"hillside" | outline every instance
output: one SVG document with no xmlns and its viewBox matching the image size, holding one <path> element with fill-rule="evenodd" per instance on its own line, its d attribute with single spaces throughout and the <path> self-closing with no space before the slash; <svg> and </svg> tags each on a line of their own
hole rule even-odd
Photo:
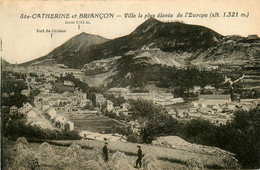
<svg viewBox="0 0 260 170">
<path fill-rule="evenodd" d="M 142 148 L 144 156 L 145 154 L 149 154 L 154 155 L 157 159 L 170 161 L 171 162 L 178 162 L 185 165 L 191 160 L 198 159 L 199 157 L 200 162 L 205 166 L 203 167 L 212 168 L 234 168 L 238 167 L 237 160 L 231 155 L 220 155 L 200 154 L 192 152 L 175 149 L 166 148 L 143 144 L 139 144 Z M 125 143 L 117 141 L 118 142 L 109 142 L 109 148 L 110 152 L 114 152 L 119 151 L 124 153 L 128 155 L 136 155 L 136 147 L 137 145 L 133 143 Z M 96 148 L 100 148 L 103 146 L 104 142 L 100 141 L 87 141 L 87 142 L 83 140 L 77 141 L 63 141 L 59 140 L 61 141 L 48 141 L 50 144 L 62 146 L 69 146 L 74 142 L 76 143 L 83 148 L 90 149 Z"/>
<path fill-rule="evenodd" d="M 158 48 L 165 52 L 170 52 L 178 50 L 192 51 L 198 48 L 204 49 L 209 47 L 215 44 L 222 36 L 215 32 L 207 28 L 200 26 L 184 24 L 175 22 L 173 23 L 164 23 L 157 20 L 153 18 L 150 18 L 142 24 L 135 29 L 132 33 L 126 36 L 118 38 L 108 41 L 101 37 L 87 34 L 83 33 L 72 38 L 59 47 L 55 49 L 47 55 L 40 58 L 40 60 L 53 58 L 59 63 L 63 63 L 70 67 L 75 68 L 81 68 L 85 64 L 95 60 L 108 58 L 113 57 L 118 55 L 122 55 L 126 52 L 143 48 L 143 47 Z M 38 60 L 35 60 L 24 64 L 28 65 Z M 70 58 L 73 57 L 73 60 Z"/>
<path fill-rule="evenodd" d="M 72 61 L 75 61 L 71 64 L 74 65 L 73 63 L 79 63 L 81 62 L 71 58 L 72 56 L 73 58 L 75 54 L 79 53 L 84 52 L 92 45 L 101 44 L 109 40 L 97 35 L 93 35 L 82 32 L 82 33 L 73 37 L 60 46 L 56 48 L 48 54 L 35 60 L 30 61 L 30 62 L 23 63 L 22 65 L 26 65 L 25 66 L 37 63 L 39 65 L 43 64 L 47 61 L 51 61 L 52 62 L 47 62 L 48 64 L 65 63 L 68 59 L 70 63 Z"/>
</svg>

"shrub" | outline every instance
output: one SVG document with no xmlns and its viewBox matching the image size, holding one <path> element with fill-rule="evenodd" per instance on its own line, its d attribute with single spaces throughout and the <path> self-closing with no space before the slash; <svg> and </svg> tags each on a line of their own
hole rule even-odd
<svg viewBox="0 0 260 170">
<path fill-rule="evenodd" d="M 43 129 L 39 127 L 35 126 L 25 125 L 25 123 L 21 121 L 20 121 L 12 120 L 14 121 L 10 121 L 8 126 L 5 130 L 4 135 L 9 137 L 11 139 L 15 140 L 20 137 L 24 137 L 31 140 L 45 139 L 54 140 L 77 140 L 81 139 L 81 138 L 78 133 L 79 132 L 73 131 L 63 131 L 55 130 Z"/>
</svg>

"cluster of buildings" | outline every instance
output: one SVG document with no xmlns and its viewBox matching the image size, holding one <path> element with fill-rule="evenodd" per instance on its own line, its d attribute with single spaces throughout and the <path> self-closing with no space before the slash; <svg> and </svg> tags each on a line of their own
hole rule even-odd
<svg viewBox="0 0 260 170">
<path fill-rule="evenodd" d="M 182 103 L 185 101 L 181 98 L 174 98 L 173 94 L 169 93 L 165 93 L 161 92 L 162 93 L 150 92 L 144 92 L 140 93 L 136 92 L 130 92 L 130 90 L 126 88 L 112 88 L 108 90 L 107 93 L 110 94 L 114 95 L 116 97 L 122 97 L 126 100 L 136 100 L 140 99 L 144 100 L 151 101 L 155 104 L 161 105 L 163 106 L 170 105 L 178 103 Z"/>
<path fill-rule="evenodd" d="M 80 90 L 76 90 L 73 92 L 65 92 L 60 94 L 58 93 L 41 93 L 38 95 L 34 97 L 34 102 L 37 108 L 39 108 L 42 110 L 46 110 L 52 107 L 56 108 L 58 111 L 63 112 L 71 112 L 80 110 L 89 105 L 90 106 L 92 105 L 92 101 L 86 98 L 86 94 L 82 93 Z"/>
<path fill-rule="evenodd" d="M 71 131 L 74 130 L 74 123 L 70 121 L 66 113 L 76 111 L 82 109 L 88 105 L 92 105 L 92 101 L 87 99 L 85 93 L 78 89 L 74 87 L 74 83 L 70 81 L 64 81 L 62 86 L 69 87 L 76 89 L 71 92 L 58 93 L 53 90 L 53 84 L 61 75 L 64 76 L 68 74 L 74 74 L 72 75 L 80 80 L 83 80 L 83 72 L 75 69 L 69 69 L 65 66 L 60 64 L 55 65 L 57 66 L 42 66 L 16 67 L 5 68 L 6 71 L 10 71 L 13 73 L 17 73 L 25 75 L 25 79 L 28 88 L 21 91 L 21 94 L 28 97 L 37 90 L 38 92 L 34 97 L 33 106 L 26 102 L 20 109 L 13 105 L 10 109 L 10 115 L 18 117 L 25 117 L 27 125 L 35 125 L 40 127 L 44 129 L 59 129 Z"/>
<path fill-rule="evenodd" d="M 34 65 L 26 68 L 20 67 L 15 67 L 12 71 L 26 74 L 26 82 L 29 88 L 21 91 L 21 95 L 30 96 L 32 90 L 38 89 L 39 93 L 34 98 L 34 107 L 27 103 L 21 108 L 11 107 L 10 114 L 21 114 L 25 116 L 28 124 L 36 125 L 45 128 L 53 129 L 57 128 L 67 130 L 74 130 L 74 123 L 70 121 L 67 115 L 85 111 L 86 106 L 93 106 L 92 101 L 88 99 L 86 95 L 80 89 L 76 88 L 73 82 L 69 81 L 64 81 L 62 86 L 70 87 L 74 90 L 61 93 L 53 92 L 53 82 L 57 81 L 57 77 L 64 76 L 67 74 L 71 74 L 80 80 L 83 80 L 83 72 L 73 69 L 68 69 L 64 64 L 58 64 L 55 66 L 40 66 Z M 106 111 L 115 113 L 118 115 L 128 115 L 130 106 L 127 102 L 128 100 L 138 100 L 140 99 L 153 102 L 154 104 L 162 106 L 167 110 L 168 114 L 178 119 L 189 119 L 201 118 L 206 119 L 216 124 L 225 124 L 227 121 L 232 119 L 234 111 L 238 109 L 249 110 L 259 105 L 259 99 L 243 99 L 239 102 L 231 101 L 231 96 L 228 94 L 222 94 L 221 89 L 217 89 L 211 85 L 206 85 L 205 87 L 195 86 L 189 90 L 189 93 L 197 94 L 199 98 L 195 101 L 187 103 L 181 98 L 174 98 L 173 93 L 161 91 L 152 90 L 144 92 L 132 92 L 127 88 L 117 87 L 107 90 L 104 94 L 112 95 L 116 98 L 122 97 L 127 101 L 119 106 L 114 106 L 113 102 L 107 99 L 101 93 L 96 93 L 96 101 L 97 107 L 95 111 L 96 114 L 98 109 L 100 112 L 104 104 Z M 136 133 L 140 133 L 140 128 L 138 122 L 130 122 L 132 129 L 136 131 Z M 244 78 L 243 75 L 241 78 L 233 82 L 232 82 L 230 78 L 225 77 L 225 83 L 229 82 L 231 85 Z M 93 138 L 90 136 L 95 136 L 98 134 L 86 133 L 83 137 Z M 37 81 L 37 76 L 41 77 L 43 78 L 43 81 Z M 30 72 L 38 75 L 36 76 L 31 76 Z"/>
<path fill-rule="evenodd" d="M 9 113 L 11 117 L 24 117 L 26 120 L 26 124 L 29 125 L 33 126 L 37 126 L 43 129 L 48 129 L 52 130 L 56 129 L 60 129 L 68 131 L 73 131 L 74 129 L 74 123 L 69 120 L 65 115 L 57 113 L 57 112 L 54 108 L 50 108 L 46 110 L 42 110 L 37 108 L 33 106 L 29 103 L 25 103 L 21 108 L 17 108 L 16 106 L 12 106 L 10 109 L 10 113 Z"/>
<path fill-rule="evenodd" d="M 42 65 L 40 66 L 36 63 L 27 67 L 20 67 L 16 66 L 12 67 L 6 67 L 5 70 L 7 71 L 11 71 L 15 73 L 30 74 L 30 73 L 35 74 L 44 78 L 48 80 L 48 81 L 52 80 L 55 81 L 56 79 L 56 77 L 64 76 L 68 74 L 73 74 L 74 77 L 79 79 L 79 80 L 83 81 L 84 74 L 85 73 L 77 69 L 73 69 L 69 68 L 63 64 L 49 65 Z"/>
<path fill-rule="evenodd" d="M 188 107 L 178 108 L 178 107 L 173 110 L 169 110 L 169 114 L 171 114 L 174 118 L 187 119 L 192 119 L 201 118 L 209 121 L 215 124 L 225 124 L 229 121 L 234 117 L 233 113 L 237 110 L 241 110 L 248 111 L 251 109 L 256 108 L 260 103 L 260 99 L 243 99 L 242 98 L 240 102 L 237 102 L 231 101 L 231 97 L 230 95 L 216 94 L 211 94 L 207 95 L 199 95 L 199 99 L 197 101 L 193 101 L 192 104 L 187 106 Z"/>
</svg>

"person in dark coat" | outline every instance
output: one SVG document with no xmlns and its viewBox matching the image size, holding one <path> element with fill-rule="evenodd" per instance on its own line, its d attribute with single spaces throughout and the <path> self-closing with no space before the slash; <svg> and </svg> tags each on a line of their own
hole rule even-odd
<svg viewBox="0 0 260 170">
<path fill-rule="evenodd" d="M 138 145 L 137 148 L 138 146 L 138 159 L 136 161 L 136 167 L 137 169 L 139 163 L 140 167 L 141 167 L 142 153 L 141 146 Z"/>
<path fill-rule="evenodd" d="M 108 143 L 106 142 L 105 141 L 105 146 L 103 148 L 103 154 L 105 162 L 109 161 L 108 160 L 108 148 L 107 147 Z"/>
</svg>

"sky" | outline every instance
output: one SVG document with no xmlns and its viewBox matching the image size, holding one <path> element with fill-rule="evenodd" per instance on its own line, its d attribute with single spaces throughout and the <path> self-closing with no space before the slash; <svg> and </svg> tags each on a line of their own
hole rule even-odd
<svg viewBox="0 0 260 170">
<path fill-rule="evenodd" d="M 253 34 L 257 34 L 260 38 L 260 0 L 227 0 L 223 1 L 219 0 L 186 0 L 184 3 L 182 0 L 156 1 L 65 1 L 2 1 L 0 0 L 0 37 L 2 41 L 0 48 L 0 56 L 11 63 L 21 63 L 35 59 L 45 55 L 72 37 L 83 32 L 102 36 L 106 38 L 112 39 L 126 35 L 132 32 L 139 25 L 146 20 L 145 15 L 155 14 L 155 18 L 161 21 L 169 22 L 177 20 L 182 21 L 188 24 L 192 24 L 205 26 L 223 35 L 236 35 L 247 36 Z M 21 14 L 27 15 L 38 14 L 45 13 L 69 13 L 71 18 L 73 14 L 88 13 L 113 13 L 122 17 L 97 19 L 99 18 L 91 19 L 86 18 L 84 19 L 75 18 L 63 19 L 20 19 Z M 186 12 L 196 14 L 208 14 L 208 17 L 185 17 L 177 18 L 177 14 L 181 13 L 185 15 Z M 142 14 L 142 18 L 125 18 L 123 14 L 128 13 Z M 46 29 L 53 30 L 66 30 L 66 33 L 52 33 L 54 34 L 46 33 Z M 158 18 L 156 15 L 160 13 L 167 14 L 172 13 L 173 17 Z M 228 16 L 228 12 L 238 13 L 238 17 L 223 17 L 224 13 Z M 66 21 L 80 21 L 85 23 L 78 26 L 78 24 L 65 24 Z M 219 13 L 220 17 L 209 17 L 209 13 Z M 240 17 L 241 13 L 245 13 L 249 17 Z M 45 33 L 38 32 L 43 29 Z"/>
</svg>

